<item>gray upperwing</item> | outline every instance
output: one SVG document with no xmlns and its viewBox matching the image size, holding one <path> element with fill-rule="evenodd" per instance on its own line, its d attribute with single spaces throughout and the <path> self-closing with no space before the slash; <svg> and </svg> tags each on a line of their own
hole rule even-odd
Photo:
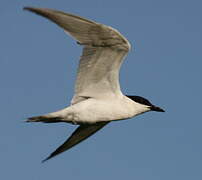
<svg viewBox="0 0 202 180">
<path fill-rule="evenodd" d="M 64 12 L 46 8 L 25 7 L 22 9 L 30 11 L 37 14 L 49 19 L 61 27 L 69 34 L 78 41 L 78 43 L 83 45 L 102 46 L 108 46 L 108 47 L 112 46 L 121 45 L 122 49 L 126 51 L 130 50 L 130 45 L 126 38 L 121 35 L 118 31 L 108 26 L 100 24 L 90 20 L 68 13 L 64 13 Z"/>
<path fill-rule="evenodd" d="M 103 127 L 110 122 L 100 122 L 102 123 L 98 123 L 90 125 L 80 125 L 72 134 L 67 140 L 52 153 L 45 159 L 41 162 L 44 162 L 61 153 L 69 149 L 86 139 L 92 135 Z"/>
<path fill-rule="evenodd" d="M 72 104 L 75 104 L 81 101 L 82 97 L 93 97 L 98 98 L 104 95 L 122 95 L 119 83 L 119 71 L 122 63 L 130 48 L 130 44 L 126 38 L 119 32 L 111 27 L 71 14 L 51 9 L 43 8 L 25 7 L 24 9 L 32 12 L 42 16 L 50 20 L 55 23 L 61 27 L 80 44 L 84 46 L 83 52 L 80 61 L 77 76 L 75 87 L 75 92 L 74 97 L 72 100 Z"/>
</svg>

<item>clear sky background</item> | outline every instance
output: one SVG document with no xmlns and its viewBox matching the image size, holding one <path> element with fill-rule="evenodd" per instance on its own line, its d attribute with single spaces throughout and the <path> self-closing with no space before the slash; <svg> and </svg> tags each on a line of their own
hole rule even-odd
<svg viewBox="0 0 202 180">
<path fill-rule="evenodd" d="M 202 180 L 202 120 L 201 115 L 202 103 L 202 4 L 200 0 L 123 0 L 104 0 L 100 1 L 90 0 L 81 1 L 77 0 L 22 0 L 18 1 L 0 0 L 0 110 L 1 114 L 0 139 L 0 179 L 5 180 L 17 179 L 22 180 L 37 180 L 74 179 L 95 180 L 112 179 L 121 180 L 125 179 L 134 180 Z M 160 113 L 150 112 L 129 120 L 111 123 L 89 139 L 68 151 L 42 164 L 41 161 L 66 140 L 76 127 L 68 124 L 29 124 L 22 122 L 28 117 L 43 114 L 61 109 L 68 105 L 72 97 L 77 65 L 82 49 L 56 25 L 39 16 L 22 10 L 23 6 L 31 6 L 52 8 L 76 14 L 116 28 L 132 43 L 132 49 L 122 67 L 120 79 L 122 90 L 125 94 L 138 95 L 148 98 L 153 103 L 165 109 L 167 113 Z"/>
</svg>

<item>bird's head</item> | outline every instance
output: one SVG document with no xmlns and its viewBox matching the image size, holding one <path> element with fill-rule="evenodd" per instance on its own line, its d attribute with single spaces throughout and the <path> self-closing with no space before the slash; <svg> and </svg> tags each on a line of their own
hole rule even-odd
<svg viewBox="0 0 202 180">
<path fill-rule="evenodd" d="M 166 111 L 161 108 L 152 104 L 150 101 L 142 97 L 138 96 L 134 96 L 126 95 L 126 96 L 137 103 L 138 103 L 147 107 L 148 109 L 148 111 L 164 112 Z"/>
</svg>

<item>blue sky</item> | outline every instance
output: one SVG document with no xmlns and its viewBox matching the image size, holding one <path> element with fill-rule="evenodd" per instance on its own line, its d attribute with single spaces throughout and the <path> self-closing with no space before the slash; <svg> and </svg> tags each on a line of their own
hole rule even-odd
<svg viewBox="0 0 202 180">
<path fill-rule="evenodd" d="M 1 0 L 0 5 L 0 93 L 1 120 L 0 133 L 0 149 L 1 169 L 0 178 L 5 180 L 16 179 L 27 180 L 83 179 L 101 180 L 106 179 L 171 180 L 202 180 L 202 130 L 201 112 L 202 90 L 202 22 L 201 1 L 173 0 L 168 1 L 160 0 L 136 0 L 132 1 L 128 0 L 123 1 L 115 0 L 104 1 L 87 0 L 83 1 L 73 0 L 46 1 L 32 0 L 11 1 Z M 76 127 L 68 124 L 27 124 L 23 122 L 27 117 L 39 115 L 61 109 L 69 104 L 72 97 L 77 65 L 81 52 L 81 48 L 57 26 L 43 18 L 22 10 L 24 6 L 44 7 L 57 9 L 79 15 L 116 28 L 132 43 L 132 49 L 122 67 L 120 81 L 124 93 L 144 96 L 153 103 L 164 108 L 167 113 L 159 113 L 151 112 L 129 120 L 111 123 L 89 139 L 68 151 L 41 165 L 41 160 L 63 143 Z"/>
</svg>

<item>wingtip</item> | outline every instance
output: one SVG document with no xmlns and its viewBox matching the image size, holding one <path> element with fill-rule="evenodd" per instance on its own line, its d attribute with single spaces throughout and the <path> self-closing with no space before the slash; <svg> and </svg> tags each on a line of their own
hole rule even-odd
<svg viewBox="0 0 202 180">
<path fill-rule="evenodd" d="M 51 158 L 49 157 L 48 157 L 44 159 L 40 162 L 43 163 L 47 161 Z"/>
<path fill-rule="evenodd" d="M 37 10 L 38 12 L 41 8 L 32 7 L 28 6 L 25 6 L 24 8 L 23 6 L 23 10 L 37 13 Z"/>
<path fill-rule="evenodd" d="M 43 163 L 49 160 L 55 156 L 56 155 L 50 154 L 49 156 L 41 161 L 41 163 Z"/>
</svg>

